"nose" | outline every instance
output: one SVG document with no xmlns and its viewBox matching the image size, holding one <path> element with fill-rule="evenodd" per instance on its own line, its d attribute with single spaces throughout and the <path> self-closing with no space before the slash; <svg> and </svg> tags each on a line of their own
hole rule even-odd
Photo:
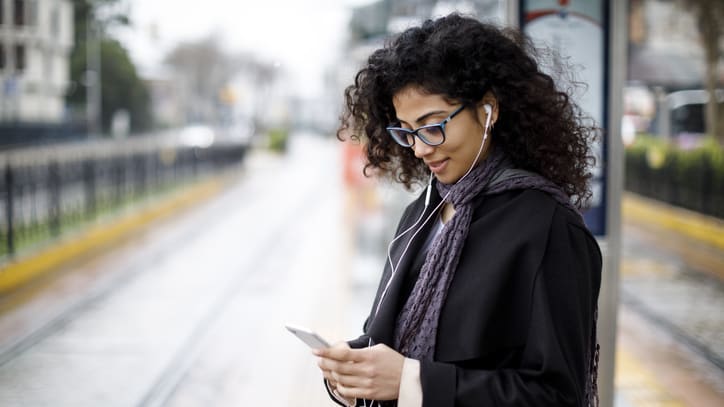
<svg viewBox="0 0 724 407">
<path fill-rule="evenodd" d="M 412 147 L 414 154 L 417 158 L 422 158 L 430 154 L 434 151 L 435 147 L 428 145 L 421 141 L 422 140 L 417 139 Z"/>
</svg>

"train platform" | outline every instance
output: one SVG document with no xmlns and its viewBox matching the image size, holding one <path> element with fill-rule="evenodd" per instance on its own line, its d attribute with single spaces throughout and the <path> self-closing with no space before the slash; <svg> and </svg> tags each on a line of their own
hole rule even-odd
<svg viewBox="0 0 724 407">
<path fill-rule="evenodd" d="M 285 156 L 254 150 L 241 170 L 175 198 L 177 204 L 156 207 L 154 216 L 135 215 L 135 221 L 124 229 L 124 238 L 99 242 L 97 235 L 78 235 L 86 246 L 85 255 L 68 258 L 21 258 L 14 268 L 33 263 L 39 279 L 7 290 L 0 298 L 0 406 L 234 406 L 243 404 L 272 406 L 331 405 L 309 349 L 285 330 L 286 323 L 308 326 L 333 342 L 357 336 L 372 300 L 384 259 L 384 248 L 397 216 L 411 196 L 391 187 L 364 183 L 352 190 L 343 183 L 341 144 L 328 138 L 295 133 Z M 724 371 L 721 364 L 724 336 L 722 267 L 724 248 L 717 243 L 724 230 L 719 221 L 676 210 L 629 194 L 625 199 L 615 384 L 615 407 L 686 406 L 721 406 L 724 402 Z"/>
<path fill-rule="evenodd" d="M 722 220 L 706 216 L 631 194 L 625 194 L 622 204 L 623 221 L 618 324 L 618 341 L 616 387 L 619 398 L 625 406 L 647 405 L 668 406 L 715 406 L 724 404 L 724 312 L 724 224 Z"/>
</svg>

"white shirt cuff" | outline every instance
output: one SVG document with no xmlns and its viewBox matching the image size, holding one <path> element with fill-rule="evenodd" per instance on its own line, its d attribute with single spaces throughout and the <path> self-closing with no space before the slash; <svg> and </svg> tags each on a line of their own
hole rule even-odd
<svg viewBox="0 0 724 407">
<path fill-rule="evenodd" d="M 422 407 L 422 391 L 420 379 L 420 364 L 418 360 L 407 358 L 405 358 L 402 369 L 398 402 L 398 407 Z"/>
</svg>

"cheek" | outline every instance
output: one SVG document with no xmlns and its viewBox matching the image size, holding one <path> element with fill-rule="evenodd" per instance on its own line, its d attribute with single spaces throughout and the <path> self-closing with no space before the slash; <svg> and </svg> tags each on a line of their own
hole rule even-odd
<svg viewBox="0 0 724 407">
<path fill-rule="evenodd" d="M 480 147 L 482 141 L 482 137 L 474 134 L 469 134 L 463 139 L 458 139 L 450 145 L 448 150 L 449 154 L 454 156 L 459 159 L 463 158 L 467 161 L 476 155 Z"/>
<path fill-rule="evenodd" d="M 469 122 L 459 123 L 454 133 L 450 134 L 443 146 L 446 146 L 446 153 L 458 159 L 462 159 L 466 162 L 470 162 L 477 153 L 482 142 L 483 129 L 471 119 Z"/>
<path fill-rule="evenodd" d="M 482 143 L 483 128 L 475 122 L 471 120 L 470 122 L 465 123 L 465 126 L 462 126 L 457 134 L 455 139 L 457 147 L 467 150 L 474 149 L 476 152 L 480 145 L 481 141 Z"/>
</svg>

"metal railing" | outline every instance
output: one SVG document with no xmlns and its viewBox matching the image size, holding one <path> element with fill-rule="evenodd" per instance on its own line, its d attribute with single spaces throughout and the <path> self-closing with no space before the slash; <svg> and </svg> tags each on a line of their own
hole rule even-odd
<svg viewBox="0 0 724 407">
<path fill-rule="evenodd" d="M 0 260 L 14 257 L 22 249 L 46 242 L 128 204 L 190 182 L 240 163 L 246 153 L 246 145 L 229 143 L 202 147 L 183 145 L 171 136 L 114 141 L 95 141 L 14 151 L 0 155 Z"/>
</svg>

